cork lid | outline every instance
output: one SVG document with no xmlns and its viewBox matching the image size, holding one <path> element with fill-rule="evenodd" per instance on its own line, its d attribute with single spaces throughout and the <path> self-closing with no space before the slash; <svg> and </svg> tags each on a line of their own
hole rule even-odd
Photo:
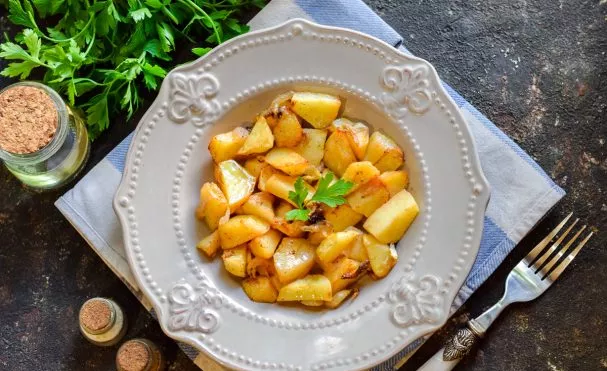
<svg viewBox="0 0 607 371">
<path fill-rule="evenodd" d="M 150 348 L 142 341 L 135 339 L 125 342 L 119 349 L 116 358 L 116 362 L 118 370 L 123 371 L 145 371 L 151 362 L 152 356 Z"/>
<path fill-rule="evenodd" d="M 92 333 L 98 333 L 108 328 L 113 324 L 114 318 L 114 310 L 111 303 L 107 300 L 102 298 L 93 298 L 85 302 L 81 308 L 79 318 L 80 322 L 84 329 Z"/>
</svg>

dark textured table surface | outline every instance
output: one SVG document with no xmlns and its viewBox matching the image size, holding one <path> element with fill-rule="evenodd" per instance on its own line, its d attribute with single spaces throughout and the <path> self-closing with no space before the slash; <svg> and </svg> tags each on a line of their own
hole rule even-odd
<svg viewBox="0 0 607 371">
<path fill-rule="evenodd" d="M 477 351 L 458 367 L 467 370 L 607 370 L 607 253 L 606 249 L 607 209 L 607 68 L 605 53 L 607 49 L 607 5 L 599 6 L 599 0 L 497 0 L 475 1 L 367 0 L 369 4 L 404 37 L 406 46 L 415 54 L 432 62 L 441 76 L 516 141 L 568 192 L 567 196 L 514 251 L 503 264 L 470 299 L 441 332 L 431 338 L 403 369 L 414 370 L 437 349 L 446 333 L 469 316 L 478 315 L 502 295 L 504 280 L 509 270 L 566 213 L 573 210 L 598 233 L 549 293 L 530 303 L 513 306 L 498 319 Z M 77 329 L 77 312 L 84 299 L 100 295 L 113 297 L 124 306 L 131 323 L 127 337 L 144 336 L 156 341 L 164 350 L 171 370 L 193 370 L 197 369 L 161 331 L 158 325 L 52 205 L 62 191 L 38 194 L 26 190 L 2 166 L 0 175 L 0 370 L 112 370 L 116 348 L 97 348 L 84 340 Z M 94 143 L 89 169 L 108 153 L 136 124 L 136 118 L 128 122 L 115 122 L 111 130 Z M 10 30 L 7 21 L 0 15 L 0 34 Z M 7 80 L 0 79 L 0 87 L 8 84 Z"/>
</svg>

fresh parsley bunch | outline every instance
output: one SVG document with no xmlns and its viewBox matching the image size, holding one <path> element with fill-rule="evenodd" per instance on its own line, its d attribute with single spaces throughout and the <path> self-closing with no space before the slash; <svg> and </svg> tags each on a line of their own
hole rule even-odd
<svg viewBox="0 0 607 371">
<path fill-rule="evenodd" d="M 8 18 L 11 22 L 25 28 L 12 41 L 8 40 L 0 45 L 0 57 L 12 62 L 0 73 L 4 76 L 26 79 L 35 69 L 43 72 L 43 82 L 66 96 L 70 104 L 85 111 L 90 135 L 93 139 L 109 127 L 111 118 L 121 111 L 127 113 L 127 118 L 131 117 L 141 103 L 142 85 L 150 91 L 157 90 L 159 83 L 173 64 L 171 62 L 178 46 L 185 43 L 196 44 L 200 40 L 204 40 L 204 47 L 198 47 L 191 50 L 199 56 L 209 51 L 210 47 L 248 31 L 248 27 L 238 22 L 238 17 L 247 6 L 263 6 L 266 0 L 32 0 L 8 0 Z"/>
</svg>

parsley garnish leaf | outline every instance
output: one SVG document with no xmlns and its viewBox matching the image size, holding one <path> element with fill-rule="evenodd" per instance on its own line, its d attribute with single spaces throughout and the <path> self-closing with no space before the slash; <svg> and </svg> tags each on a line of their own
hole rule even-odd
<svg viewBox="0 0 607 371">
<path fill-rule="evenodd" d="M 286 216 L 286 220 L 294 220 L 307 221 L 309 218 L 310 211 L 307 209 L 293 209 L 286 213 L 285 218 Z"/>
<path fill-rule="evenodd" d="M 335 207 L 346 203 L 344 196 L 355 185 L 351 182 L 340 179 L 333 183 L 334 175 L 331 171 L 319 180 L 316 191 L 309 201 L 322 203 L 330 207 Z M 298 209 L 291 210 L 286 215 L 286 220 L 297 220 L 308 221 L 310 212 L 305 206 L 305 201 L 309 193 L 305 185 L 302 177 L 298 177 L 294 185 L 295 191 L 289 191 L 289 199 L 297 205 Z"/>
</svg>

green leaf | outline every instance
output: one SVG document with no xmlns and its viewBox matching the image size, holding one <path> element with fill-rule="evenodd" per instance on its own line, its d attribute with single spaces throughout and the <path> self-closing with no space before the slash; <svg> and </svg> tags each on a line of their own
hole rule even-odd
<svg viewBox="0 0 607 371">
<path fill-rule="evenodd" d="M 32 0 L 34 5 L 34 6 L 42 18 L 44 18 L 48 15 L 52 15 L 56 14 L 63 4 L 64 4 L 65 0 Z"/>
<path fill-rule="evenodd" d="M 173 30 L 171 26 L 161 21 L 156 27 L 158 35 L 163 51 L 168 53 L 173 49 L 175 45 L 173 33 Z"/>
<path fill-rule="evenodd" d="M 294 191 L 290 191 L 288 195 L 289 199 L 295 203 L 300 210 L 304 207 L 304 203 L 309 193 L 307 188 L 305 187 L 303 178 L 299 176 L 294 184 Z"/>
<path fill-rule="evenodd" d="M 20 0 L 9 0 L 9 14 L 8 19 L 14 24 L 23 26 L 31 28 L 37 28 L 36 23 L 35 25 L 33 10 L 28 0 L 23 0 L 23 7 Z"/>
<path fill-rule="evenodd" d="M 109 118 L 108 105 L 107 94 L 103 93 L 90 98 L 90 102 L 86 110 L 87 118 L 87 123 L 92 129 L 88 131 L 92 138 L 94 138 L 109 126 Z"/>
<path fill-rule="evenodd" d="M 30 61 L 25 61 L 23 62 L 19 62 L 11 63 L 4 69 L 0 73 L 2 75 L 8 77 L 18 77 L 21 79 L 26 79 L 30 74 L 33 69 L 39 66 L 37 63 Z"/>
<path fill-rule="evenodd" d="M 166 2 L 158 0 L 146 0 L 145 3 L 147 5 L 154 9 L 159 9 L 165 6 L 166 4 Z"/>
<path fill-rule="evenodd" d="M 136 23 L 142 21 L 146 18 L 152 18 L 152 15 L 149 9 L 145 7 L 142 7 L 142 8 L 128 12 L 130 16 Z"/>
<path fill-rule="evenodd" d="M 330 207 L 335 207 L 344 204 L 346 201 L 344 197 L 353 186 L 353 183 L 341 179 L 331 185 L 334 177 L 333 173 L 330 172 L 319 180 L 317 189 L 311 200 L 312 201 L 323 203 Z"/>
<path fill-rule="evenodd" d="M 309 218 L 310 211 L 306 209 L 295 209 L 288 211 L 285 215 L 285 219 L 290 221 L 293 220 L 307 221 Z"/>
<path fill-rule="evenodd" d="M 168 61 L 172 59 L 171 58 L 167 53 L 162 50 L 161 42 L 159 40 L 155 39 L 147 42 L 143 49 L 143 50 L 147 52 L 151 55 L 157 58 Z"/>
<path fill-rule="evenodd" d="M 198 47 L 197 48 L 193 48 L 192 51 L 194 54 L 200 57 L 203 56 L 212 50 L 212 48 L 208 47 L 204 48 Z"/>
</svg>

